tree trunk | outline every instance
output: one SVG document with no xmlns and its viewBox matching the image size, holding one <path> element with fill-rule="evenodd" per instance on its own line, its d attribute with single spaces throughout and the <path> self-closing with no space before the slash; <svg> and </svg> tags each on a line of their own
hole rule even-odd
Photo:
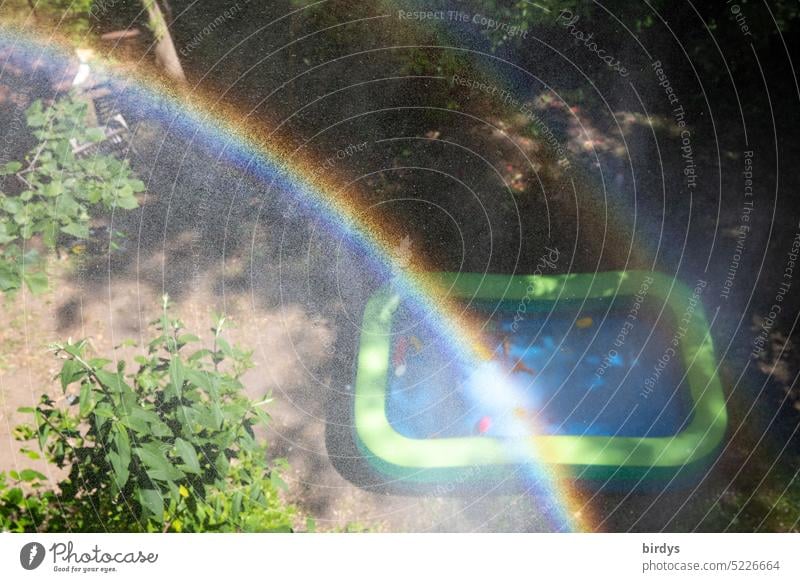
<svg viewBox="0 0 800 582">
<path fill-rule="evenodd" d="M 167 25 L 162 12 L 155 0 L 142 0 L 148 14 L 149 26 L 155 38 L 156 43 L 155 50 L 155 56 L 157 65 L 161 68 L 168 77 L 181 83 L 186 83 L 186 78 Z"/>
</svg>

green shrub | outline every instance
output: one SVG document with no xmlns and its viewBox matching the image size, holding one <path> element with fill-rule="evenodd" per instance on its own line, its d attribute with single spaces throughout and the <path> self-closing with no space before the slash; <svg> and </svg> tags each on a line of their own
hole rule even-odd
<svg viewBox="0 0 800 582">
<path fill-rule="evenodd" d="M 129 373 L 126 361 L 120 357 L 115 365 L 107 359 L 90 357 L 87 341 L 54 345 L 54 352 L 63 362 L 58 379 L 67 404 L 62 405 L 45 394 L 34 409 L 20 409 L 34 415 L 34 424 L 19 427 L 16 436 L 22 440 L 37 440 L 48 461 L 69 471 L 55 492 L 39 492 L 42 475 L 32 472 L 11 475 L 13 480 L 32 483 L 34 491 L 25 495 L 19 482 L 12 487 L 0 478 L 0 524 L 5 530 L 99 531 L 290 531 L 295 510 L 280 503 L 279 490 L 284 486 L 279 474 L 286 461 L 268 463 L 264 445 L 257 440 L 254 429 L 267 423 L 270 417 L 261 409 L 269 400 L 255 402 L 245 397 L 240 377 L 251 365 L 250 353 L 228 343 L 222 335 L 225 318 L 218 318 L 212 328 L 213 344 L 204 348 L 199 337 L 185 332 L 181 321 L 171 318 L 166 297 L 163 316 L 154 323 L 158 335 L 147 344 L 145 352 L 133 358 L 137 370 Z"/>
<path fill-rule="evenodd" d="M 38 472 L 27 469 L 20 472 L 12 471 L 7 474 L 0 472 L 0 531 L 23 532 L 37 531 L 51 513 L 57 511 L 55 504 L 56 496 L 54 492 L 44 489 L 45 476 Z"/>
<path fill-rule="evenodd" d="M 28 30 L 32 28 L 50 36 L 57 32 L 59 37 L 64 37 L 76 43 L 85 42 L 87 32 L 91 29 L 93 21 L 92 14 L 99 17 L 109 10 L 102 8 L 110 3 L 118 4 L 113 0 L 58 0 L 34 1 L 26 0 L 4 0 L 0 18 L 4 24 Z"/>
<path fill-rule="evenodd" d="M 34 102 L 26 112 L 28 124 L 38 142 L 25 156 L 23 162 L 11 161 L 0 167 L 0 288 L 0 293 L 18 290 L 24 282 L 33 293 L 44 291 L 48 284 L 40 254 L 27 241 L 37 238 L 47 250 L 55 250 L 66 238 L 89 239 L 91 221 L 101 210 L 114 208 L 131 209 L 138 207 L 137 193 L 144 190 L 144 184 L 134 177 L 126 160 L 120 160 L 111 155 L 95 154 L 84 158 L 75 154 L 83 147 L 102 141 L 105 137 L 103 129 L 86 125 L 87 103 L 70 96 L 45 109 L 40 101 Z"/>
</svg>

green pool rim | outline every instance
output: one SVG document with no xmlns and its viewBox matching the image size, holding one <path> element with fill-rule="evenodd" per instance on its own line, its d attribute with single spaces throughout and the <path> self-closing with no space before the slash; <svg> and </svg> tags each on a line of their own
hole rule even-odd
<svg viewBox="0 0 800 582">
<path fill-rule="evenodd" d="M 526 302 L 527 306 L 566 301 L 608 301 L 635 295 L 648 282 L 647 294 L 661 300 L 674 323 L 684 320 L 676 352 L 683 364 L 691 401 L 692 417 L 685 429 L 675 435 L 654 437 L 549 435 L 525 437 L 541 462 L 556 465 L 586 479 L 663 479 L 682 471 L 693 471 L 704 466 L 724 438 L 727 424 L 726 404 L 707 321 L 701 303 L 685 284 L 656 272 L 628 271 L 587 274 L 511 276 L 464 273 L 440 273 L 432 276 L 456 297 L 472 301 L 493 300 Z M 370 298 L 365 308 L 357 362 L 354 395 L 354 422 L 358 445 L 373 467 L 384 474 L 424 482 L 479 478 L 502 473 L 516 464 L 509 456 L 507 440 L 485 436 L 415 439 L 400 434 L 389 423 L 385 409 L 389 372 L 392 319 L 400 303 L 400 297 L 389 288 L 382 288 Z M 690 318 L 685 317 L 692 302 L 695 308 Z"/>
</svg>

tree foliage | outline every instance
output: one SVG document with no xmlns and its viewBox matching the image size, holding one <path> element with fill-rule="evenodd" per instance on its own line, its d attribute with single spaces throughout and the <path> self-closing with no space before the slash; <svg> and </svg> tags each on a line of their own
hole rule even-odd
<svg viewBox="0 0 800 582">
<path fill-rule="evenodd" d="M 103 129 L 86 125 L 87 103 L 77 98 L 68 96 L 45 109 L 41 101 L 34 102 L 26 112 L 27 123 L 38 142 L 20 161 L 10 161 L 0 168 L 0 292 L 15 291 L 25 283 L 33 293 L 42 291 L 48 286 L 41 254 L 29 241 L 33 239 L 47 250 L 53 250 L 66 240 L 90 238 L 90 221 L 101 211 L 115 208 L 132 209 L 138 206 L 137 194 L 145 189 L 144 183 L 135 178 L 128 162 L 107 154 L 93 154 L 85 157 L 80 154 L 106 138 Z"/>
<path fill-rule="evenodd" d="M 213 324 L 211 346 L 204 347 L 199 337 L 186 333 L 180 320 L 171 317 L 166 297 L 162 317 L 153 323 L 157 334 L 132 361 L 136 369 L 129 373 L 130 364 L 120 357 L 117 363 L 91 356 L 87 341 L 61 343 L 52 348 L 63 364 L 57 378 L 64 398 L 62 402 L 44 394 L 35 408 L 21 410 L 32 415 L 34 423 L 17 428 L 18 439 L 35 441 L 47 460 L 56 467 L 69 471 L 56 492 L 43 489 L 44 476 L 32 470 L 0 477 L 0 529 L 16 531 L 289 531 L 294 510 L 282 504 L 277 493 L 285 486 L 279 475 L 286 461 L 267 462 L 265 446 L 258 439 L 254 430 L 267 424 L 270 416 L 262 409 L 269 399 L 255 402 L 244 396 L 241 376 L 251 365 L 250 353 L 228 343 L 223 336 L 224 316 Z M 36 458 L 40 454 L 28 448 L 22 451 Z M 22 493 L 24 483 L 31 485 L 31 493 Z"/>
</svg>

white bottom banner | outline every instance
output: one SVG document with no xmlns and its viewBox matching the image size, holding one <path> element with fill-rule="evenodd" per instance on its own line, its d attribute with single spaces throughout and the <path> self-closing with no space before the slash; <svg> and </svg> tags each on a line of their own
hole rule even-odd
<svg viewBox="0 0 800 582">
<path fill-rule="evenodd" d="M 268 580 L 355 580 L 416 582 L 431 580 L 492 582 L 513 579 L 526 580 L 625 580 L 654 579 L 685 580 L 800 580 L 799 558 L 800 536 L 787 534 L 185 534 L 1 534 L 0 539 L 0 570 L 3 580 L 97 579 L 112 580 L 208 580 L 248 576 Z"/>
</svg>

